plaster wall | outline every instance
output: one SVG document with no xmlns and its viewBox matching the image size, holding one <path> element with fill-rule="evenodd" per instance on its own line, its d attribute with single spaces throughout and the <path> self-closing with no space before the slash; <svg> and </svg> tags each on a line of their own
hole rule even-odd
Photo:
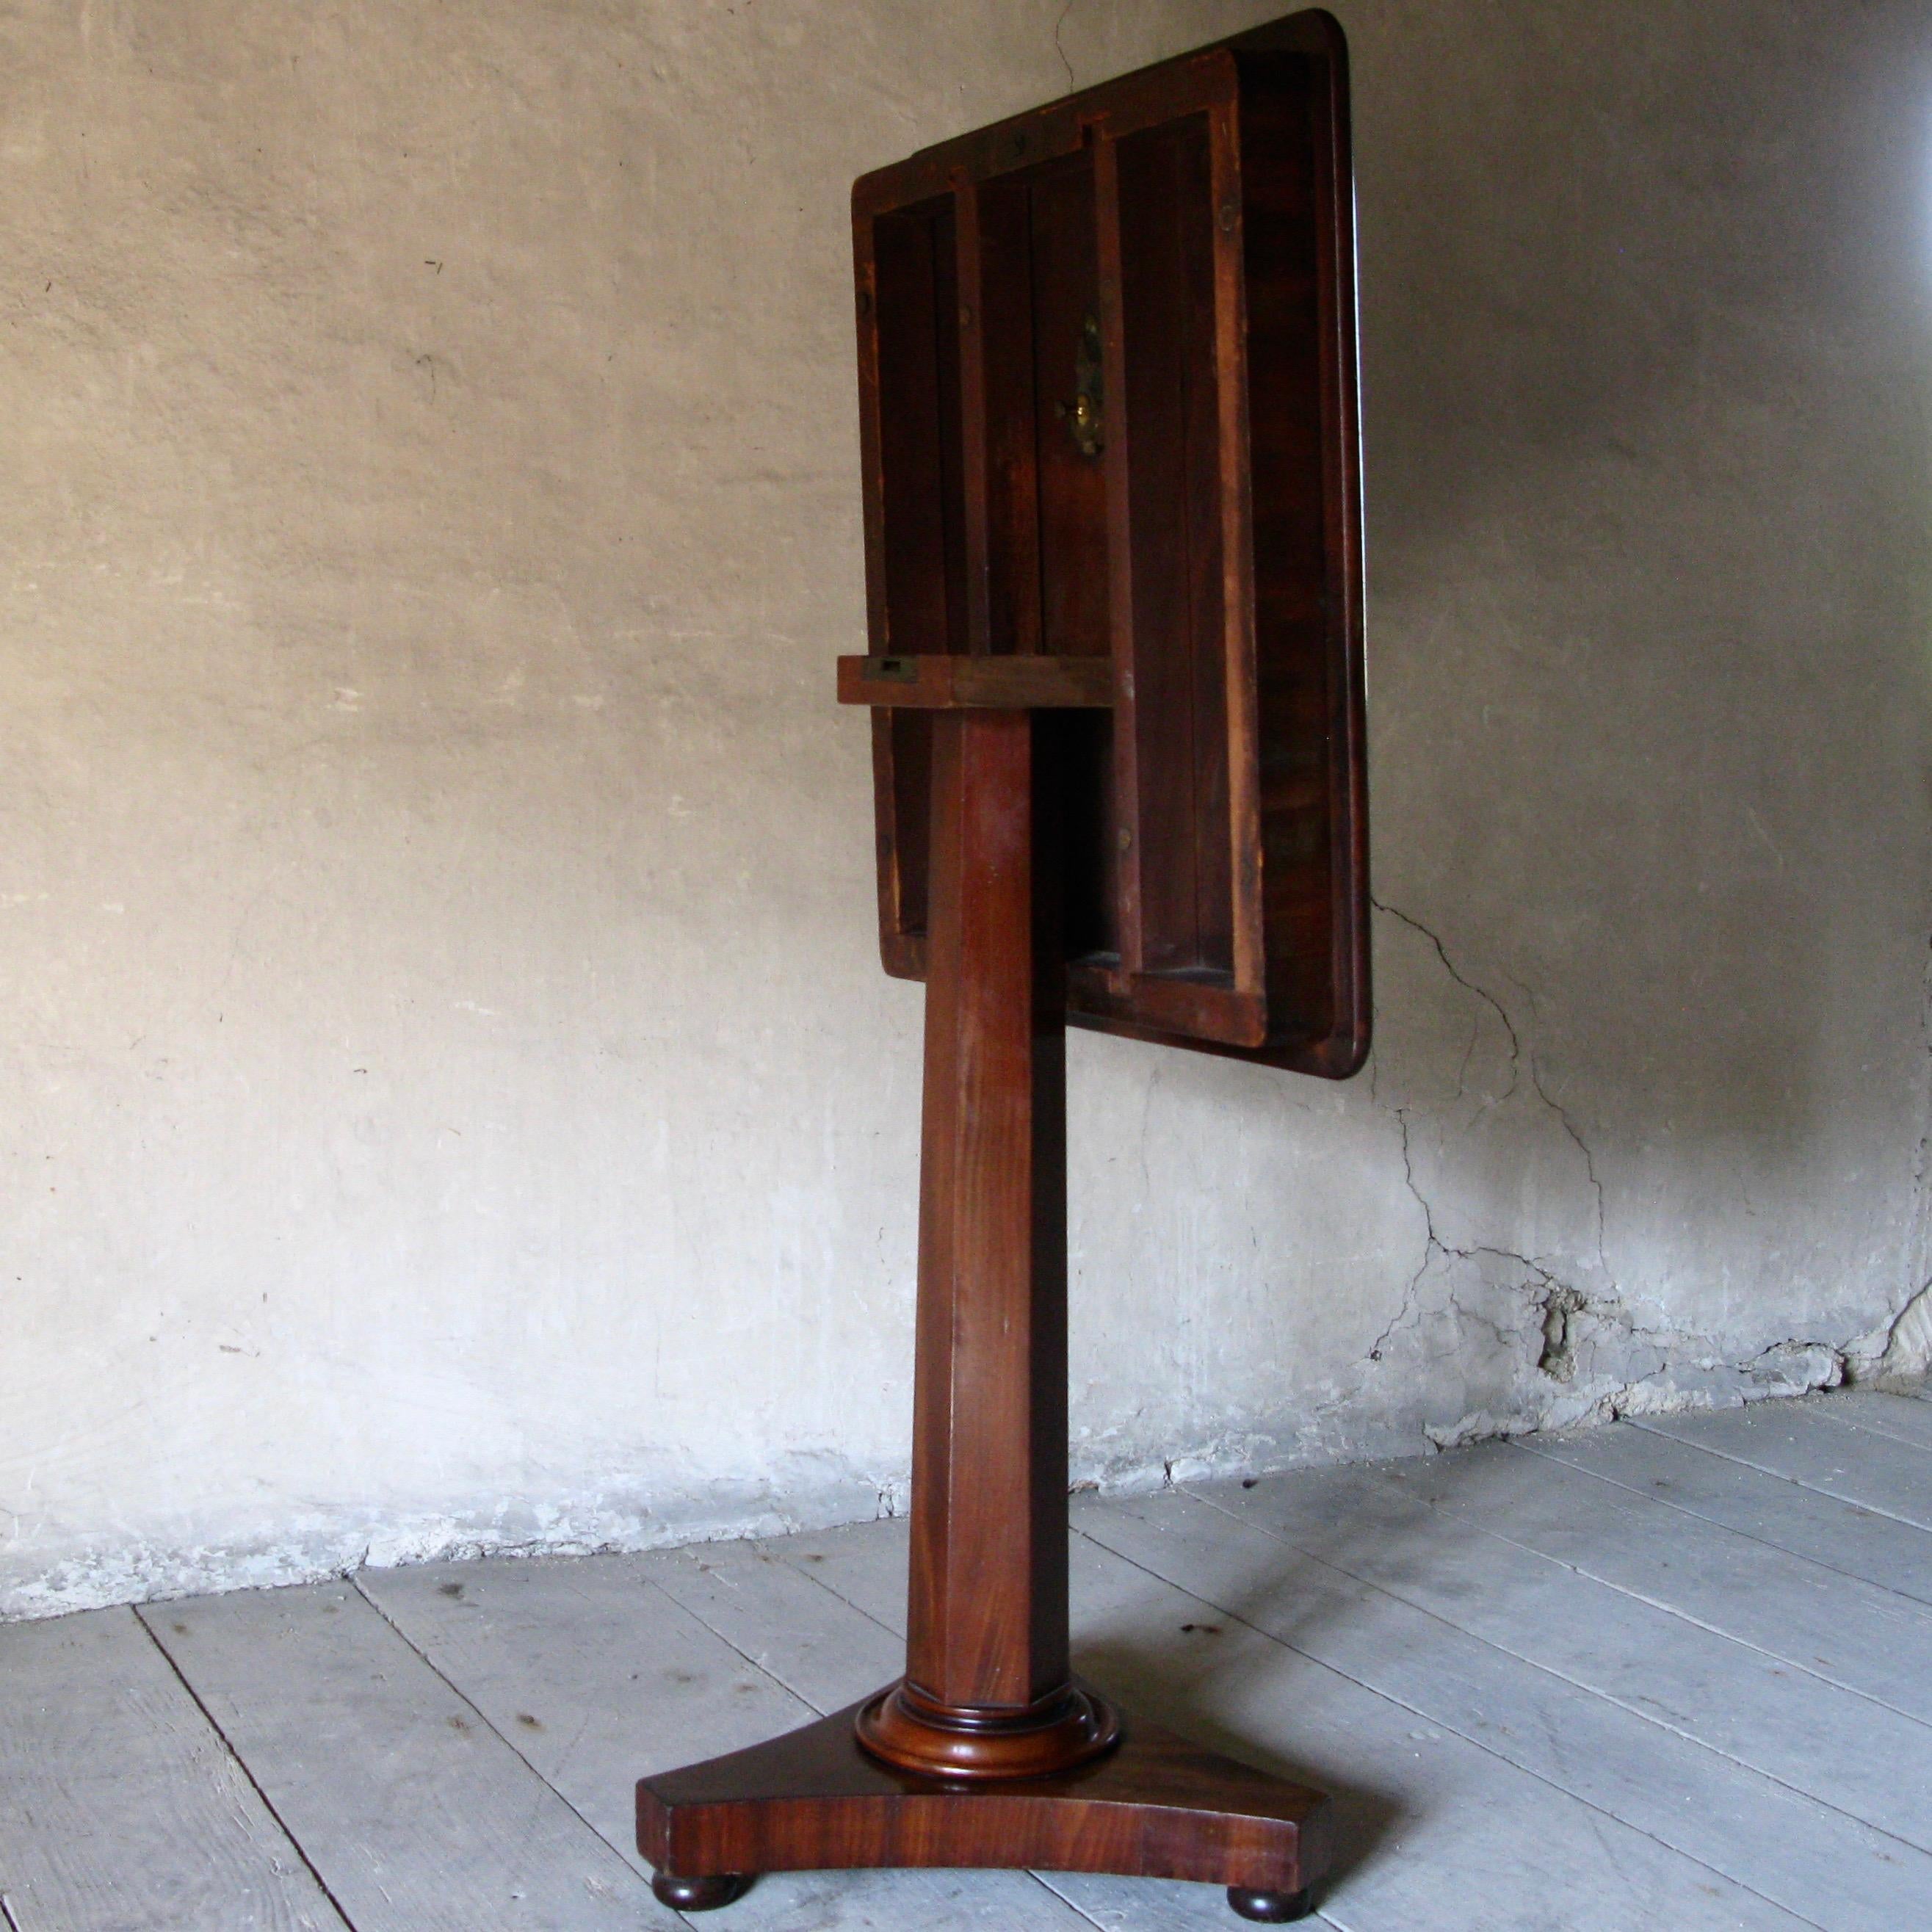
<svg viewBox="0 0 1932 1932">
<path fill-rule="evenodd" d="M 902 1495 L 907 1460 L 920 994 L 876 966 L 865 729 L 830 702 L 830 662 L 863 632 L 844 194 L 854 174 L 922 143 L 1280 11 L 1204 0 L 470 0 L 465 4 L 14 0 L 0 14 L 0 1612 L 21 1615 L 472 1548 L 620 1545 L 869 1515 Z M 1074 1472 L 1104 1481 L 1398 1450 L 1650 1405 L 1759 1396 L 1924 1363 L 1924 1178 L 1932 19 L 1918 4 L 1343 2 L 1354 50 L 1365 388 L 1380 1042 L 1370 1072 L 1344 1088 L 1079 1035 L 1072 1042 Z"/>
</svg>

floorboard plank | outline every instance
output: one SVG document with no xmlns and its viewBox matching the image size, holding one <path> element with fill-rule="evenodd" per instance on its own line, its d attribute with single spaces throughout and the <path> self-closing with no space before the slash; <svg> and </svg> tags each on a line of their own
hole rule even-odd
<svg viewBox="0 0 1932 1932">
<path fill-rule="evenodd" d="M 1794 1400 L 1759 1402 L 1736 1409 L 1642 1418 L 1633 1425 L 1741 1462 L 1923 1530 L 1932 1531 L 1932 1468 L 1924 1455 L 1907 1445 L 1838 1425 L 1808 1402 Z"/>
<path fill-rule="evenodd" d="M 1828 1932 L 1863 1932 L 1907 1923 L 1932 1892 L 1932 1858 L 1486 1643 L 1372 1586 L 1357 1582 L 1196 1496 L 1171 1493 L 1081 1508 L 1075 1521 L 1086 1535 L 1279 1640 L 1771 1898 Z"/>
<path fill-rule="evenodd" d="M 1932 1608 L 1748 1537 L 1710 1525 L 1694 1531 L 1682 1515 L 1664 1504 L 1510 1445 L 1494 1443 L 1414 1463 L 1384 1466 L 1384 1474 L 1405 1491 L 1489 1534 L 1534 1550 L 1598 1581 L 1700 1623 L 1811 1674 L 1932 1724 Z"/>
<path fill-rule="evenodd" d="M 1932 1452 L 1932 1406 L 1908 1396 L 1874 1390 L 1833 1396 L 1817 1405 L 1818 1412 L 1835 1422 L 1863 1429 Z"/>
<path fill-rule="evenodd" d="M 1860 1392 L 1480 1448 L 1431 1460 L 1077 1504 L 1073 1586 L 1078 1664 L 1150 1716 L 1340 1796 L 1346 1866 L 1321 1906 L 1333 1932 L 1903 1932 L 1932 1892 L 1932 1429 L 1913 1396 Z M 0 1932 L 598 1932 L 681 1924 L 653 1902 L 631 1838 L 631 1785 L 638 1773 L 767 1737 L 888 1680 L 902 1665 L 906 1526 L 892 1522 L 808 1537 L 612 1558 L 460 1564 L 0 1629 Z M 770 1877 L 716 1924 L 728 1932 L 1227 1932 L 1220 1888 L 1069 1874 L 883 1873 Z"/>
<path fill-rule="evenodd" d="M 640 1872 L 649 1870 L 634 1848 L 632 1791 L 639 1775 L 746 1746 L 809 1720 L 817 1710 L 656 1584 L 664 1570 L 714 1559 L 741 1592 L 803 1581 L 717 1546 L 686 1553 L 526 1562 L 508 1559 L 364 1573 L 362 1581 L 384 1612 L 558 1792 Z M 776 1874 L 763 1880 L 717 1924 L 721 1932 L 1092 1932 L 1088 1922 L 1025 1874 L 926 1872 Z M 825 1592 L 807 1588 L 767 1614 L 747 1613 L 739 1626 L 752 1645 L 756 1624 L 796 1657 L 851 1616 Z M 805 1627 L 788 1634 L 779 1626 L 795 1615 Z"/>
<path fill-rule="evenodd" d="M 825 1588 L 780 1554 L 784 1538 L 770 1542 L 710 1544 L 654 1553 L 645 1561 L 650 1579 L 712 1631 L 781 1682 L 798 1699 L 820 1714 L 842 1707 L 896 1678 L 904 1670 L 904 1644 L 899 1636 Z"/>
<path fill-rule="evenodd" d="M 1346 1932 L 1654 1932 L 1654 1928 L 1796 1928 L 1808 1923 L 1712 1870 L 1258 1631 L 1220 1617 L 1210 1605 L 1081 1537 L 1073 1547 L 1076 1647 L 1081 1667 L 1152 1718 L 1256 1763 L 1326 1787 L 1339 1798 L 1346 1868 L 1322 1900 L 1323 1918 Z M 901 1622 L 904 1603 L 902 1525 L 799 1537 L 786 1555 L 860 1609 L 890 1625 Z M 1105 1922 L 1132 1928 L 1229 1923 L 1210 1888 L 1138 1888 L 1144 1920 L 1106 1911 Z M 1552 1909 L 1550 1873 L 1563 1874 L 1560 1906 Z M 1066 1895 L 1086 1903 L 1080 1883 L 1066 1880 Z"/>
<path fill-rule="evenodd" d="M 646 1885 L 424 1663 L 351 1586 L 340 1582 L 205 1598 L 151 1607 L 143 1616 L 359 1932 L 630 1932 L 682 1923 L 655 1902 Z"/>
<path fill-rule="evenodd" d="M 1618 1425 L 1574 1436 L 1540 1436 L 1518 1439 L 1522 1452 L 1562 1462 L 1605 1483 L 1640 1493 L 1689 1516 L 1724 1527 L 1932 1606 L 1932 1533 L 1805 1488 L 1779 1476 L 1713 1454 L 1663 1435 Z"/>
<path fill-rule="evenodd" d="M 1932 1729 L 1814 1677 L 1802 1676 L 1758 1652 L 1602 1585 L 1549 1558 L 1490 1536 L 1431 1507 L 1373 1467 L 1313 1471 L 1216 1492 L 1232 1511 L 1361 1581 L 1372 1583 L 1468 1633 L 1925 1850 L 1932 1850 Z"/>
<path fill-rule="evenodd" d="M 339 1932 L 343 1922 L 238 1763 L 131 1610 L 119 1608 L 0 1627 L 0 1898 L 18 1932 Z"/>
</svg>

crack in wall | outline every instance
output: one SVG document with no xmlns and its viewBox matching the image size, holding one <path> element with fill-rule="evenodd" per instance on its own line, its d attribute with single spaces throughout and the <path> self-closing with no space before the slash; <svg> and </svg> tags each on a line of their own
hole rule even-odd
<svg viewBox="0 0 1932 1932">
<path fill-rule="evenodd" d="M 1596 1249 L 1599 1268 L 1613 1289 L 1616 1283 L 1607 1260 L 1605 1239 L 1605 1191 L 1591 1149 L 1568 1110 L 1550 1094 L 1543 1078 L 1532 1040 L 1526 1052 L 1524 1039 L 1502 1000 L 1457 968 L 1441 936 L 1420 920 L 1371 894 L 1370 904 L 1426 940 L 1449 978 L 1496 1013 L 1510 1045 L 1509 1085 L 1502 1094 L 1487 1100 L 1486 1106 L 1501 1104 L 1517 1092 L 1526 1062 L 1532 1089 L 1560 1125 L 1580 1156 L 1594 1202 Z M 1431 1204 L 1416 1179 L 1412 1148 L 1408 1107 L 1391 1107 L 1400 1130 L 1406 1182 L 1424 1214 L 1426 1237 L 1424 1258 L 1405 1292 L 1405 1306 L 1370 1350 L 1371 1359 L 1381 1359 L 1378 1351 L 1398 1326 L 1436 1252 L 1466 1258 L 1480 1252 L 1513 1258 L 1531 1270 L 1556 1294 L 1576 1298 L 1580 1308 L 1590 1305 L 1582 1290 L 1559 1280 L 1544 1262 L 1492 1245 L 1457 1249 L 1439 1238 Z M 1466 1072 L 1478 1036 L 1474 1028 L 1457 1072 L 1458 1096 L 1466 1091 Z M 1532 1021 L 1540 1024 L 1532 991 L 1508 975 L 1529 1004 Z"/>
<path fill-rule="evenodd" d="M 1556 1116 L 1583 1160 L 1586 1177 L 1595 1197 L 1596 1238 L 1598 1262 L 1606 1279 L 1612 1278 L 1605 1248 L 1605 1193 L 1590 1148 L 1567 1109 L 1550 1092 L 1544 1084 L 1533 1043 L 1528 1052 L 1528 1068 L 1532 1084 L 1541 1101 Z M 1529 1005 L 1533 1027 L 1540 1030 L 1540 1019 L 1534 992 L 1528 985 L 1506 974 Z"/>
<path fill-rule="evenodd" d="M 1932 1161 L 1932 940 L 1928 940 L 1927 958 L 1922 974 L 1919 1024 L 1922 1076 L 1920 1103 L 1921 1132 L 1914 1163 L 1912 1215 L 1906 1270 L 1908 1278 L 1920 1283 L 1918 1292 L 1900 1312 L 1900 1317 L 1932 1287 L 1932 1256 L 1928 1253 L 1932 1243 L 1932 1199 L 1928 1196 L 1928 1162 Z"/>
<path fill-rule="evenodd" d="M 1520 1027 L 1502 999 L 1462 970 L 1440 935 L 1413 915 L 1376 898 L 1375 908 L 1425 940 L 1448 980 L 1478 1004 L 1455 1076 L 1455 1098 L 1465 1096 L 1485 1009 L 1495 1015 L 1508 1041 L 1509 1064 L 1504 1090 L 1484 1096 L 1484 1112 L 1528 1088 L 1581 1162 L 1591 1233 L 1578 1237 L 1593 1248 L 1598 1283 L 1580 1282 L 1555 1254 L 1526 1252 L 1493 1239 L 1460 1244 L 1449 1239 L 1417 1162 L 1418 1102 L 1388 1100 L 1372 1064 L 1370 1097 L 1394 1118 L 1400 1138 L 1404 1182 L 1424 1217 L 1422 1256 L 1403 1286 L 1399 1308 L 1369 1346 L 1367 1361 L 1382 1363 L 1399 1338 L 1412 1333 L 1424 1346 L 1432 1321 L 1450 1317 L 1458 1335 L 1476 1328 L 1494 1339 L 1488 1361 L 1478 1361 L 1451 1340 L 1421 1359 L 1435 1378 L 1436 1397 L 1477 1395 L 1479 1404 L 1447 1425 L 1423 1420 L 1422 1433 L 1438 1449 L 1471 1440 L 1641 1412 L 1835 1386 L 1855 1372 L 1846 1351 L 1802 1336 L 1778 1340 L 1742 1354 L 1712 1335 L 1641 1320 L 1624 1300 L 1607 1253 L 1607 1190 L 1590 1141 L 1546 1075 L 1537 1046 L 1543 1022 L 1533 989 L 1505 973 L 1528 1015 Z M 1444 1139 L 1468 1131 L 1478 1116 L 1441 1123 Z M 1921 1161 L 1932 1161 L 1932 1098 Z M 1339 1394 L 1314 1411 L 1318 1422 L 1348 1397 Z M 1428 1286 L 1438 1263 L 1444 1264 L 1439 1301 Z M 1932 974 L 1928 974 L 1928 1040 L 1932 1054 Z M 1502 1268 L 1521 1270 L 1514 1282 L 1503 1277 Z"/>
<path fill-rule="evenodd" d="M 1408 1189 L 1423 1213 L 1425 1225 L 1425 1241 L 1422 1259 L 1406 1285 L 1401 1307 L 1370 1347 L 1368 1359 L 1378 1362 L 1388 1342 L 1414 1310 L 1417 1292 L 1431 1261 L 1442 1245 L 1436 1234 L 1431 1206 L 1415 1179 L 1410 1146 L 1410 1130 L 1406 1108 L 1396 1107 L 1391 1109 L 1400 1130 L 1405 1175 Z"/>
<path fill-rule="evenodd" d="M 1066 54 L 1062 39 L 1062 31 L 1072 9 L 1075 0 L 1066 0 L 1052 29 L 1052 40 L 1054 50 L 1066 73 L 1068 87 L 1071 90 L 1076 85 L 1072 65 Z"/>
<path fill-rule="evenodd" d="M 1396 920 L 1428 940 L 1450 978 L 1486 1004 L 1495 1012 L 1507 1033 L 1510 1045 L 1510 1085 L 1498 1100 L 1508 1099 L 1516 1090 L 1522 1052 L 1521 1039 L 1506 1010 L 1492 993 L 1466 978 L 1454 965 L 1441 938 L 1420 921 L 1370 894 L 1370 901 L 1374 908 Z M 1462 1070 L 1466 1070 L 1468 1055 L 1466 1053 Z"/>
</svg>

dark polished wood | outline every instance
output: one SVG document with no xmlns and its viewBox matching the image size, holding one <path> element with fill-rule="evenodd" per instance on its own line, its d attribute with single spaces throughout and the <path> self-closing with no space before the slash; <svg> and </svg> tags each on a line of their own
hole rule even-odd
<svg viewBox="0 0 1932 1932">
<path fill-rule="evenodd" d="M 638 1787 L 638 1840 L 642 1853 L 664 1874 L 885 1867 L 1015 1868 L 1118 1873 L 1234 1886 L 1247 1898 L 1294 1898 L 1327 1862 L 1328 1810 L 1322 1796 L 1202 1748 L 1142 1718 L 1131 1718 L 1118 1749 L 1081 1768 L 1050 1778 L 967 1784 L 902 1772 L 879 1762 L 856 1744 L 854 1706 L 782 1737 L 724 1757 L 641 1780 Z"/>
<path fill-rule="evenodd" d="M 1346 43 L 1330 16 L 1303 13 L 951 141 L 862 178 L 853 191 L 870 633 L 873 654 L 1111 659 L 1116 704 L 1067 736 L 1068 1006 L 1075 1023 L 1341 1078 L 1363 1064 L 1370 1035 L 1366 778 L 1352 178 Z M 881 948 L 889 973 L 926 974 L 931 722 L 909 706 L 880 713 L 874 738 Z"/>
<path fill-rule="evenodd" d="M 1327 1810 L 1323 1795 L 1202 1750 L 1140 1720 L 1124 1726 L 1108 1701 L 1070 1675 L 1067 1585 L 1064 889 L 1065 712 L 980 705 L 932 712 L 928 939 L 907 1674 L 850 1711 L 749 1751 L 640 1781 L 638 1842 L 664 1884 L 694 1887 L 686 1910 L 727 1902 L 742 1874 L 782 1869 L 890 1864 L 1034 1866 L 1201 1880 L 1228 1886 L 1236 1909 L 1251 1916 L 1304 1892 L 1324 1869 Z"/>
<path fill-rule="evenodd" d="M 1106 709 L 1114 702 L 1112 667 L 1108 659 L 1030 657 L 965 657 L 915 656 L 895 657 L 841 656 L 837 664 L 838 695 L 841 704 L 923 710 L 974 709 Z"/>
<path fill-rule="evenodd" d="M 926 980 L 907 1666 L 898 1682 L 792 1736 L 638 1784 L 638 1840 L 662 1899 L 688 1912 L 728 1904 L 760 1871 L 878 1865 L 1042 1867 L 1220 1883 L 1238 1915 L 1266 1923 L 1303 1916 L 1328 1857 L 1326 1798 L 1120 1714 L 1070 1671 L 1068 1618 L 1066 1027 L 1069 1021 L 1340 1077 L 1359 1064 L 1368 1036 L 1346 72 L 1339 28 L 1307 14 L 1080 95 L 865 177 L 854 189 L 870 654 L 838 661 L 839 698 L 873 711 L 880 916 L 888 968 Z"/>
<path fill-rule="evenodd" d="M 682 1878 L 658 1870 L 652 1878 L 652 1890 L 660 1903 L 680 1911 L 703 1911 L 719 1909 L 741 1898 L 754 1881 L 752 1876 L 742 1874 Z"/>
<path fill-rule="evenodd" d="M 905 1682 L 862 1710 L 859 1736 L 874 1753 L 903 1768 L 975 1778 L 1044 1774 L 1106 1750 L 1118 1731 L 1110 1712 L 1070 1684 L 1066 1607 L 1066 1230 L 1064 994 L 1060 982 L 1059 830 L 1050 787 L 1035 784 L 1036 766 L 1052 743 L 1049 721 L 1025 710 L 944 712 L 935 718 L 911 1505 L 912 1550 Z"/>
<path fill-rule="evenodd" d="M 1306 1888 L 1292 1894 L 1232 1886 L 1228 1890 L 1228 1904 L 1238 1916 L 1255 1922 L 1272 1923 L 1294 1922 L 1310 1916 L 1313 1910 L 1312 1891 Z"/>
</svg>

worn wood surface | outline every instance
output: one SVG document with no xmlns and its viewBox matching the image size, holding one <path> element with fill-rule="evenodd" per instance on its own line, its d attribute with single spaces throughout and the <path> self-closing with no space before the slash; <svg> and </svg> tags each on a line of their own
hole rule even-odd
<svg viewBox="0 0 1932 1932">
<path fill-rule="evenodd" d="M 1932 1531 L 1932 1462 L 1927 1452 L 1892 1438 L 1847 1428 L 1834 1420 L 1827 1406 L 1802 1402 L 1757 1402 L 1741 1409 L 1644 1418 L 1638 1426 L 1924 1531 Z"/>
<path fill-rule="evenodd" d="M 1406 1491 L 1454 1514 L 1474 1531 L 1523 1546 L 1618 1591 L 1731 1637 L 1796 1670 L 1854 1690 L 1922 1721 L 1932 1723 L 1932 1608 L 1735 1532 L 1712 1528 L 1701 1534 L 1686 1534 L 1682 1519 L 1664 1506 L 1500 1444 L 1390 1472 Z"/>
<path fill-rule="evenodd" d="M 466 1698 L 430 1666 L 351 1583 L 237 1594 L 148 1608 L 142 1614 L 358 1932 L 630 1932 L 678 1922 L 652 1898 L 648 1884 L 504 1742 Z"/>
<path fill-rule="evenodd" d="M 0 1917 L 16 1932 L 146 1932 L 146 1928 L 194 1928 L 196 1932 L 340 1932 L 342 1922 L 237 1760 L 202 1714 L 133 1611 L 108 1609 L 0 1630 Z"/>
<path fill-rule="evenodd" d="M 1078 1666 L 1121 1687 L 1136 1706 L 1221 1750 L 1336 1793 L 1341 1835 L 1336 1880 L 1325 1898 L 1322 1916 L 1351 1932 L 1500 1932 L 1503 1930 L 1648 1932 L 1654 1927 L 1793 1928 L 1807 1922 L 1687 1857 L 1327 1666 L 1316 1663 L 1082 1537 L 1076 1537 L 1072 1568 Z M 879 1620 L 896 1624 L 903 1607 L 900 1535 L 889 1539 L 876 1528 L 793 1538 L 786 1553 L 828 1587 Z M 1171 1922 L 1134 1918 L 1118 1881 L 1086 1881 L 1066 1876 L 1054 1882 L 1074 1902 L 1129 1928 Z M 1202 1916 L 1172 1923 L 1232 1924 L 1214 1894 L 1188 1901 L 1142 1898 L 1146 1910 L 1188 1904 Z"/>
<path fill-rule="evenodd" d="M 784 1732 L 821 1713 L 763 1653 L 775 1646 L 794 1661 L 834 1653 L 848 1660 L 838 1702 L 884 1682 L 904 1656 L 902 1643 L 853 1615 L 781 1562 L 734 1544 L 652 1556 L 448 1564 L 368 1574 L 367 1587 L 413 1644 L 462 1687 L 482 1715 L 596 1831 L 640 1871 L 649 1870 L 634 1848 L 634 1783 L 638 1774 Z M 912 1926 L 944 1932 L 1078 1932 L 1082 1922 L 1035 1880 L 1022 1874 L 880 1873 L 775 1874 L 715 1920 L 723 1932 L 796 1932 L 796 1928 L 889 1932 Z M 710 1606 L 708 1618 L 682 1605 L 688 1598 Z"/>
<path fill-rule="evenodd" d="M 1661 1434 L 1621 1426 L 1571 1437 L 1531 1439 L 1519 1445 L 1522 1453 L 1552 1460 L 1651 1498 L 1694 1520 L 1718 1524 L 1838 1571 L 1932 1605 L 1932 1533 L 1800 1486 L 1774 1474 L 1732 1460 Z"/>
<path fill-rule="evenodd" d="M 1310 1557 L 1285 1565 L 1274 1539 L 1214 1504 L 1219 1490 L 1201 1496 L 1171 1494 L 1080 1510 L 1075 1520 L 1084 1532 L 1136 1563 L 1212 1602 L 1219 1615 L 1245 1623 L 1712 1868 L 1830 1932 L 1850 1932 L 1910 1919 L 1915 1900 L 1932 1896 L 1932 1857 L 1678 1735 L 1547 1671 L 1525 1669 L 1508 1654 L 1396 1597 Z"/>
<path fill-rule="evenodd" d="M 1681 1616 L 1604 1585 L 1515 1542 L 1474 1533 L 1376 1469 L 1316 1472 L 1299 1482 L 1220 1493 L 1246 1520 L 1532 1665 L 1611 1700 L 1649 1722 L 1760 1771 L 1926 1850 L 1932 1850 L 1932 1733 L 1923 1724 Z"/>
<path fill-rule="evenodd" d="M 1932 1762 L 1932 1727 L 1885 1708 L 1912 1700 L 1882 1653 L 1916 1657 L 1932 1533 L 1685 1440 L 1628 1425 L 1365 1472 L 1313 1472 L 1143 1498 L 1079 1501 L 1072 1568 L 1076 1664 L 1201 1742 L 1340 1792 L 1344 1858 L 1320 1915 L 1340 1932 L 1653 1932 L 1656 1926 L 1900 1932 L 1923 1920 L 1932 1859 L 1874 1816 L 1873 1780 L 1922 1792 Z M 891 1675 L 903 1641 L 907 1526 L 890 1521 L 824 1534 L 631 1556 L 458 1564 L 376 1573 L 342 1585 L 146 1607 L 220 1732 L 128 1612 L 0 1628 L 0 1894 L 20 1932 L 254 1932 L 259 1928 L 596 1928 L 677 1923 L 650 1899 L 629 1832 L 635 1772 L 736 1748 L 841 1707 Z M 857 1871 L 776 1876 L 706 1924 L 752 1932 L 1203 1932 L 1234 1924 L 1218 1887 L 1060 1874 Z M 1833 1396 L 1790 1406 L 1774 1443 L 1837 1432 L 1840 1487 L 1902 1481 L 1896 1411 Z M 1783 1718 L 1747 1686 L 1790 1691 Z"/>
<path fill-rule="evenodd" d="M 1840 1425 L 1864 1429 L 1932 1452 L 1932 1406 L 1931 1403 L 1898 1394 L 1872 1391 L 1841 1395 L 1820 1412 Z"/>
</svg>

